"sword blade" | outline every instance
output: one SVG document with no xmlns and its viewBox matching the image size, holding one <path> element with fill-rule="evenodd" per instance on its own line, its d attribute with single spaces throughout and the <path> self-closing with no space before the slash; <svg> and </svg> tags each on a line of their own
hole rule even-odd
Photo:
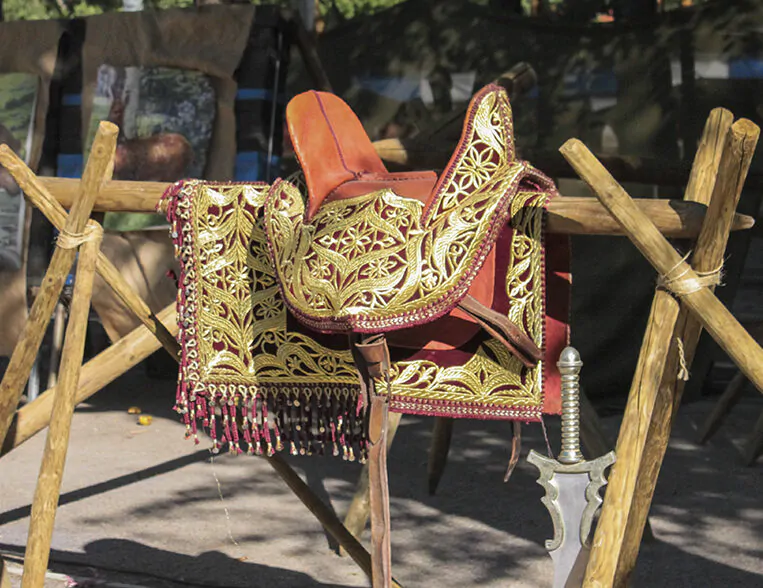
<svg viewBox="0 0 763 588">
<path fill-rule="evenodd" d="M 566 473 L 556 472 L 553 477 L 553 482 L 558 489 L 558 496 L 555 501 L 562 518 L 563 536 L 561 544 L 557 549 L 549 552 L 554 564 L 554 588 L 579 588 L 582 583 L 582 574 L 576 581 L 575 576 L 585 571 L 588 549 L 584 547 L 580 536 L 581 522 L 588 503 L 586 496 L 586 490 L 590 481 L 588 473 Z"/>
</svg>

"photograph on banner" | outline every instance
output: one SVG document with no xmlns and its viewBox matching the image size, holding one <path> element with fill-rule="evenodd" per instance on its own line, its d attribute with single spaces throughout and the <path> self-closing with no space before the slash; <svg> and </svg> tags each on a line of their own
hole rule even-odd
<svg viewBox="0 0 763 588">
<path fill-rule="evenodd" d="M 36 75 L 22 73 L 0 74 L 0 143 L 6 144 L 21 158 L 26 162 L 31 150 L 34 120 L 39 82 Z M 20 188 L 8 171 L 0 165 L 0 271 L 12 271 L 20 268 L 23 256 L 24 237 L 25 201 Z"/>
<path fill-rule="evenodd" d="M 216 115 L 216 96 L 209 77 L 196 71 L 161 67 L 118 67 L 103 64 L 99 69 L 91 116 L 84 147 L 86 159 L 100 122 L 109 120 L 120 128 L 115 159 L 114 180 L 173 182 L 187 178 L 203 178 Z M 136 230 L 167 224 L 163 215 L 127 213 L 106 213 L 104 228 L 112 230 Z"/>
</svg>

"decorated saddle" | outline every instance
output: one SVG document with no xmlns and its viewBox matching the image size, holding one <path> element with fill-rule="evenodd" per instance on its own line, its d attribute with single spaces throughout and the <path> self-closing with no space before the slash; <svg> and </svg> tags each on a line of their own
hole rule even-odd
<svg viewBox="0 0 763 588">
<path fill-rule="evenodd" d="M 216 446 L 224 443 L 233 452 L 272 453 L 286 446 L 292 453 L 323 453 L 327 449 L 348 459 L 364 458 L 368 449 L 368 393 L 384 398 L 391 411 L 435 416 L 532 421 L 560 410 L 559 378 L 554 361 L 568 341 L 569 255 L 567 239 L 544 233 L 545 206 L 556 191 L 552 181 L 515 154 L 509 98 L 503 89 L 490 84 L 471 100 L 459 144 L 444 171 L 388 173 L 357 117 L 341 99 L 328 93 L 308 92 L 294 97 L 286 109 L 288 129 L 302 172 L 271 185 L 185 181 L 172 185 L 163 198 L 180 262 L 178 306 L 182 353 L 176 409 L 183 414 L 190 436 L 201 426 L 209 430 Z"/>
</svg>

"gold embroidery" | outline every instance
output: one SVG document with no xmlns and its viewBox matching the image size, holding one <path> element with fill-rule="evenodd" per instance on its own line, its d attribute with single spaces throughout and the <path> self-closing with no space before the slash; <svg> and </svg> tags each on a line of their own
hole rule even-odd
<svg viewBox="0 0 763 588">
<path fill-rule="evenodd" d="M 344 394 L 357 388 L 357 375 L 349 352 L 326 348 L 304 334 L 287 331 L 286 311 L 270 265 L 262 222 L 262 208 L 267 190 L 265 186 L 210 186 L 196 182 L 185 189 L 192 193 L 194 213 L 191 222 L 196 236 L 198 305 L 199 391 L 205 387 L 213 391 L 236 385 L 244 398 L 276 386 L 298 397 L 311 390 L 342 389 Z M 394 364 L 392 372 L 393 406 L 401 410 L 421 410 L 427 401 L 441 401 L 464 406 L 441 411 L 463 416 L 473 413 L 476 407 L 490 407 L 491 412 L 504 408 L 507 416 L 523 416 L 514 409 L 525 409 L 538 414 L 542 398 L 542 364 L 527 370 L 497 341 L 488 339 L 464 365 L 443 367 L 429 361 L 402 361 Z M 511 222 L 514 229 L 506 288 L 512 302 L 509 316 L 517 324 L 524 325 L 537 344 L 542 344 L 542 261 L 541 233 L 544 195 L 536 192 L 521 192 L 516 196 L 517 208 Z M 382 274 L 391 270 L 368 264 Z"/>
<path fill-rule="evenodd" d="M 322 205 L 308 225 L 304 221 L 304 202 L 299 190 L 285 181 L 276 185 L 266 212 L 267 227 L 275 266 L 289 306 L 299 314 L 302 321 L 320 329 L 347 330 L 346 318 L 353 326 L 375 329 L 425 322 L 447 311 L 466 290 L 488 253 L 492 238 L 509 216 L 509 207 L 516 208 L 514 194 L 518 183 L 527 172 L 527 165 L 513 158 L 510 108 L 504 92 L 492 91 L 481 99 L 461 154 L 428 211 L 419 201 L 399 196 L 389 189 Z"/>
<path fill-rule="evenodd" d="M 236 406 L 245 415 L 242 430 L 252 437 L 249 445 L 273 451 L 268 430 L 291 426 L 284 438 L 310 451 L 303 427 L 310 423 L 312 437 L 327 445 L 329 429 L 336 453 L 338 441 L 351 460 L 353 446 L 363 453 L 362 423 L 354 422 L 359 380 L 349 350 L 326 348 L 308 334 L 289 330 L 281 285 L 299 318 L 367 317 L 373 327 L 410 324 L 412 315 L 422 322 L 451 307 L 448 301 L 469 284 L 463 277 L 481 265 L 488 251 L 481 246 L 493 242 L 508 220 L 512 231 L 496 245 L 502 247 L 506 293 L 510 302 L 508 316 L 544 348 L 543 219 L 547 181 L 526 163 L 513 161 L 510 108 L 503 92 L 486 93 L 468 127 L 470 135 L 429 209 L 417 200 L 404 198 L 387 189 L 323 205 L 309 225 L 304 223 L 304 202 L 298 179 L 273 185 L 211 184 L 195 181 L 184 183 L 171 208 L 183 273 L 179 303 L 183 354 L 177 404 L 193 432 L 197 419 L 213 429 L 221 415 L 224 438 L 237 447 Z M 487 339 L 460 365 L 438 365 L 438 351 L 433 361 L 413 360 L 395 362 L 392 367 L 392 405 L 395 410 L 451 416 L 501 418 L 538 418 L 543 404 L 543 362 L 528 370 L 496 340 Z M 537 185 L 533 189 L 518 185 L 525 177 Z M 324 408 L 312 412 L 304 407 L 314 401 Z"/>
<path fill-rule="evenodd" d="M 429 361 L 399 362 L 393 365 L 393 394 L 401 396 L 393 401 L 394 407 L 403 410 L 411 399 L 422 401 L 443 401 L 479 407 L 504 408 L 524 408 L 538 413 L 542 402 L 543 361 L 530 369 L 525 368 L 498 340 L 490 339 L 479 347 L 476 353 L 462 366 L 441 367 Z M 521 192 L 516 196 L 511 225 L 515 230 L 511 244 L 511 255 L 506 280 L 506 290 L 511 302 L 509 317 L 515 324 L 521 325 L 539 346 L 543 346 L 544 295 L 543 290 L 542 239 L 544 195 L 537 192 Z"/>
<path fill-rule="evenodd" d="M 239 185 L 223 186 L 207 186 L 199 184 L 193 192 L 193 206 L 198 212 L 194 217 L 197 251 L 198 291 L 199 362 L 201 380 L 210 383 L 241 384 L 259 389 L 274 385 L 294 384 L 317 385 L 323 384 L 352 386 L 358 383 L 350 352 L 338 352 L 322 347 L 310 338 L 286 330 L 286 312 L 268 256 L 261 211 L 268 187 Z"/>
</svg>

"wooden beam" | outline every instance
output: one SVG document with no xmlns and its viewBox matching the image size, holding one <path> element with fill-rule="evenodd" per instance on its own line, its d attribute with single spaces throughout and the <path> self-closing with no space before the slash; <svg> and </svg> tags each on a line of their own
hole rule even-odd
<svg viewBox="0 0 763 588">
<path fill-rule="evenodd" d="M 168 352 L 178 361 L 180 356 L 180 348 L 175 338 L 170 335 L 153 313 L 148 305 L 130 286 L 110 260 L 103 254 L 99 252 L 96 267 L 97 272 L 129 310 L 157 337 Z M 11 171 L 26 195 L 31 201 L 56 228 L 61 229 L 67 221 L 66 211 L 51 193 L 44 181 L 34 175 L 16 155 L 11 153 L 6 154 L 0 153 L 0 159 L 5 164 L 11 164 Z"/>
<path fill-rule="evenodd" d="M 600 235 L 623 235 L 621 227 L 595 198 L 577 197 L 560 197 L 552 200 L 548 208 L 548 229 L 550 233 Z M 659 199 L 636 199 L 637 205 L 652 221 L 665 236 L 680 238 L 696 237 L 699 233 L 706 210 L 705 206 L 696 203 Z M 160 198 L 170 185 L 156 182 L 111 181 L 106 185 L 96 201 L 94 210 L 102 211 L 147 213 L 155 211 Z M 70 208 L 76 196 L 76 180 L 44 177 L 38 179 L 64 208 Z M 752 217 L 736 214 L 731 230 L 747 230 L 755 224 Z"/>
<path fill-rule="evenodd" d="M 75 259 L 76 250 L 57 246 L 42 282 L 39 294 L 35 299 L 19 340 L 15 347 L 5 374 L 0 385 L 0 442 L 4 441 L 44 335 L 67 276 Z M 65 223 L 65 232 L 78 236 L 84 230 L 107 170 L 113 170 L 113 164 L 118 128 L 110 123 L 101 121 L 81 181 L 75 183 L 77 198 Z M 18 182 L 27 175 L 35 176 L 26 166 L 20 167 L 16 165 L 18 159 L 7 145 L 0 145 L 0 161 Z"/>
<path fill-rule="evenodd" d="M 724 419 L 738 402 L 744 390 L 747 379 L 741 371 L 737 371 L 714 406 L 712 411 L 700 428 L 696 438 L 696 442 L 701 445 L 706 443 L 717 431 L 720 427 Z"/>
<path fill-rule="evenodd" d="M 49 429 L 31 510 L 29 530 L 25 554 L 21 588 L 43 588 L 48 565 L 53 531 L 68 448 L 72 418 L 75 406 L 75 394 L 83 358 L 97 254 L 99 249 L 103 233 L 102 228 L 94 221 L 89 221 L 87 230 L 88 239 L 80 247 L 70 314 L 62 354 L 59 386 L 53 404 Z M 75 251 L 79 248 L 75 245 L 71 248 Z"/>
<path fill-rule="evenodd" d="M 669 392 L 675 385 L 678 372 L 678 347 L 675 333 L 682 333 L 678 302 L 667 291 L 657 290 L 643 346 L 617 446 L 618 463 L 613 470 L 593 547 L 584 586 L 626 586 L 630 578 L 672 422 L 674 398 Z M 743 182 L 748 163 L 732 145 L 747 138 L 746 121 L 740 121 L 729 133 L 723 133 L 731 121 L 731 114 L 720 109 L 713 112 L 706 128 L 706 140 L 695 161 L 696 179 L 686 197 L 706 201 L 709 193 L 713 193 L 710 212 L 703 228 L 715 224 L 713 235 L 728 233 L 728 224 L 723 220 L 732 218 L 738 196 L 737 182 Z M 561 149 L 565 156 L 623 225 L 633 241 L 663 276 L 676 267 L 691 279 L 697 276 L 630 202 L 626 193 L 578 141 L 570 141 Z M 749 336 L 706 287 L 681 296 L 687 307 L 715 331 L 711 333 L 749 370 L 755 371 L 750 362 L 762 350 L 751 347 Z M 733 322 L 731 337 L 720 331 L 721 320 Z M 707 238 L 698 243 L 697 253 L 701 258 L 709 248 Z M 741 166 L 743 173 L 730 174 L 732 168 L 738 172 Z M 716 182 L 713 169 L 719 169 Z M 691 357 L 687 357 L 685 365 L 690 365 Z M 757 141 L 757 127 L 753 137 Z"/>
<path fill-rule="evenodd" d="M 686 185 L 691 173 L 691 166 L 686 162 L 636 156 L 594 154 L 603 166 L 620 182 L 627 182 L 665 186 L 681 187 Z M 393 138 L 378 140 L 373 143 L 377 153 L 383 160 L 412 169 L 443 169 L 450 159 L 456 141 L 451 145 L 423 143 L 411 140 Z M 552 178 L 563 178 L 578 179 L 577 174 L 561 154 L 556 151 L 526 149 L 519 152 L 519 157 L 526 160 Z M 749 176 L 746 187 L 752 189 L 763 189 L 763 173 L 757 172 Z"/>
<path fill-rule="evenodd" d="M 667 359 L 680 309 L 678 301 L 667 291 L 658 289 L 655 293 L 632 385 L 629 394 L 616 448 L 618 459 L 611 473 L 604 504 L 594 539 L 583 586 L 627 586 L 628 579 L 619 576 L 620 564 L 624 557 L 631 511 L 639 508 L 640 498 L 636 492 L 638 472 L 644 456 L 649 425 L 660 411 L 659 385 L 666 370 Z M 701 161 L 715 162 L 716 173 L 725 135 L 734 119 L 730 113 L 718 111 L 711 115 L 706 126 L 707 141 L 697 154 L 695 164 L 699 170 Z M 708 199 L 711 189 L 704 189 L 699 199 Z M 672 399 L 663 400 L 662 405 L 672 405 Z M 609 179 L 602 173 L 601 184 Z M 693 197 L 687 192 L 687 199 Z"/>
<path fill-rule="evenodd" d="M 11 588 L 10 576 L 6 562 L 0 557 L 0 588 Z"/>
<path fill-rule="evenodd" d="M 671 338 L 672 344 L 658 389 L 655 409 L 647 430 L 642 459 L 637 468 L 635 493 L 638 498 L 629 516 L 623 540 L 622 555 L 618 564 L 617 576 L 625 579 L 630 578 L 635 568 L 644 522 L 652 501 L 660 469 L 666 452 L 672 426 L 679 407 L 685 384 L 677 375 L 682 366 L 691 366 L 702 328 L 700 322 L 682 305 Z M 737 205 L 759 136 L 759 128 L 743 118 L 733 124 L 727 134 L 716 137 L 723 147 L 714 153 L 722 152 L 719 164 L 709 157 L 704 161 L 700 161 L 687 189 L 687 197 L 709 203 L 708 215 L 696 244 L 691 263 L 697 272 L 712 272 L 721 264 L 728 240 L 730 222 Z M 702 152 L 708 138 L 703 133 L 698 154 Z M 713 170 L 717 170 L 717 176 L 713 182 Z"/>
<path fill-rule="evenodd" d="M 80 374 L 78 386 L 75 397 L 75 404 L 82 403 L 104 387 L 151 355 L 161 347 L 159 342 L 145 326 L 140 325 L 83 365 Z M 19 409 L 16 413 L 9 432 L 0 451 L 0 458 L 8 453 L 48 426 L 57 389 L 55 386 L 47 390 L 36 399 Z M 178 333 L 176 305 L 172 303 L 156 315 L 174 337 Z"/>
<path fill-rule="evenodd" d="M 763 452 L 763 413 L 762 411 L 746 443 L 744 451 L 744 464 L 751 467 Z"/>
<path fill-rule="evenodd" d="M 577 171 L 596 192 L 601 201 L 621 224 L 626 234 L 660 275 L 681 275 L 683 281 L 692 282 L 698 281 L 698 276 L 669 243 L 656 227 L 623 189 L 596 160 L 592 153 L 578 140 L 572 139 L 565 143 L 561 150 L 575 166 Z M 682 294 L 681 300 L 700 321 L 703 327 L 746 375 L 759 391 L 763 392 L 763 350 L 732 314 L 706 286 L 695 291 Z M 606 178 L 604 182 L 599 181 L 602 176 Z"/>
<path fill-rule="evenodd" d="M 427 470 L 428 490 L 430 496 L 434 496 L 445 469 L 449 453 L 452 437 L 454 419 L 445 417 L 434 417 L 434 422 L 430 446 Z"/>
</svg>

